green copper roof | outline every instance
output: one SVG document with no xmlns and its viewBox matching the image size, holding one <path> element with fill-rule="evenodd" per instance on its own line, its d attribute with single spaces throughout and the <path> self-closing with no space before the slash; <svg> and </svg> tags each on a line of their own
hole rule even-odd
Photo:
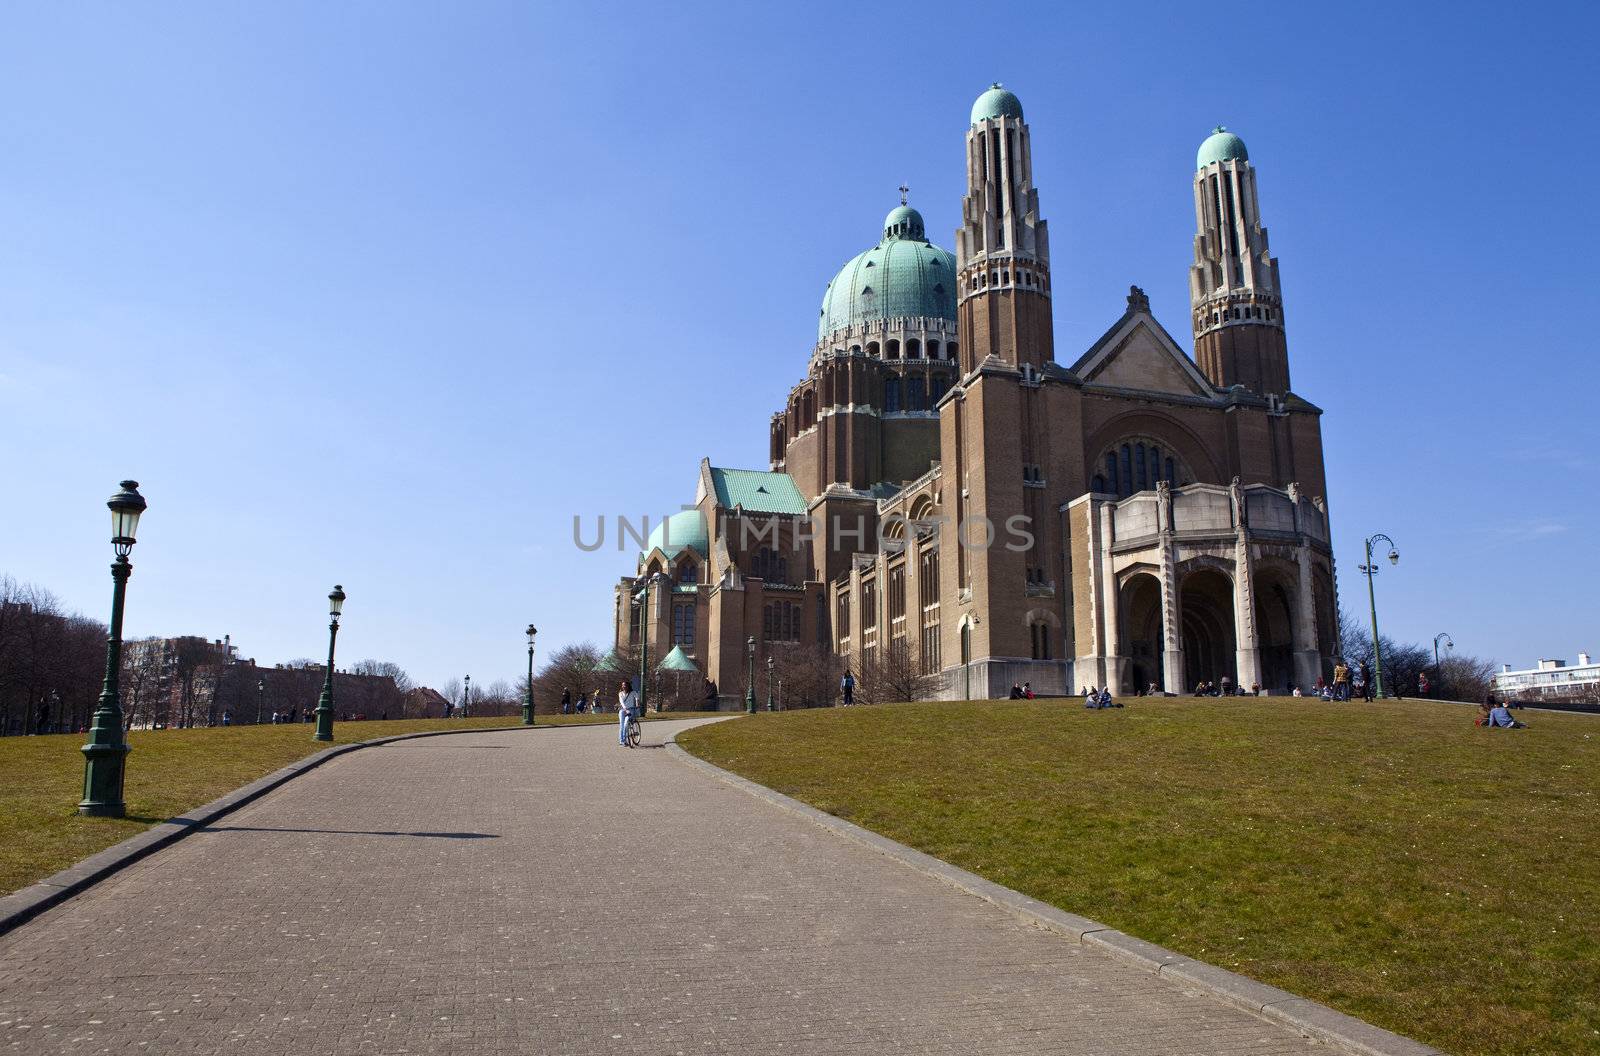
<svg viewBox="0 0 1600 1056">
<path fill-rule="evenodd" d="M 1019 99 L 1011 92 L 1003 88 L 997 81 L 974 102 L 971 112 L 971 123 L 976 124 L 985 120 L 1002 116 L 1022 120 L 1023 113 Z"/>
<path fill-rule="evenodd" d="M 807 509 L 805 500 L 791 476 L 781 473 L 709 467 L 718 504 L 726 508 L 741 506 L 747 511 L 792 514 L 805 514 Z"/>
<path fill-rule="evenodd" d="M 691 672 L 698 673 L 700 668 L 685 654 L 680 646 L 674 646 L 656 667 L 657 671 Z"/>
<path fill-rule="evenodd" d="M 686 548 L 692 548 L 702 556 L 709 555 L 709 539 L 703 516 L 697 508 L 672 514 L 651 531 L 647 541 L 646 554 L 658 546 L 671 558 Z"/>
<path fill-rule="evenodd" d="M 1204 169 L 1208 164 L 1229 160 L 1248 160 L 1248 153 L 1244 143 L 1237 135 L 1227 131 L 1224 126 L 1217 126 L 1212 133 L 1201 145 L 1198 151 L 1196 165 L 1197 169 Z"/>
<path fill-rule="evenodd" d="M 905 317 L 926 317 L 955 321 L 955 255 L 926 241 L 924 220 L 916 210 L 903 204 L 886 215 L 884 235 L 877 245 L 857 255 L 845 264 L 826 288 L 819 315 L 819 341 L 833 332 L 867 321 Z"/>
</svg>

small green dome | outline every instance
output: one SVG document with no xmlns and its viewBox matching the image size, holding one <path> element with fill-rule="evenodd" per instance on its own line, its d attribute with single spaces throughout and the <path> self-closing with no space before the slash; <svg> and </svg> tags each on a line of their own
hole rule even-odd
<svg viewBox="0 0 1600 1056">
<path fill-rule="evenodd" d="M 991 118 L 1006 117 L 1022 120 L 1023 114 L 1019 99 L 997 81 L 974 102 L 971 112 L 971 123 L 975 124 Z"/>
<path fill-rule="evenodd" d="M 883 238 L 875 246 L 855 256 L 843 266 L 825 290 L 819 317 L 819 341 L 834 332 L 868 321 L 906 317 L 936 318 L 956 321 L 956 262 L 953 254 L 926 241 L 924 220 L 916 209 L 902 204 L 885 217 Z"/>
<path fill-rule="evenodd" d="M 1248 152 L 1242 139 L 1222 126 L 1217 126 L 1212 133 L 1201 145 L 1198 152 L 1196 165 L 1197 169 L 1204 169 L 1208 164 L 1230 160 L 1248 160 Z"/>
<path fill-rule="evenodd" d="M 699 509 L 691 509 L 670 515 L 650 532 L 645 549 L 646 555 L 659 546 L 668 557 L 674 557 L 686 548 L 692 548 L 703 557 L 709 554 L 709 541 L 704 519 Z"/>
<path fill-rule="evenodd" d="M 884 238 L 908 238 L 918 240 L 925 240 L 925 226 L 921 213 L 908 205 L 903 204 L 890 211 L 884 221 Z"/>
</svg>

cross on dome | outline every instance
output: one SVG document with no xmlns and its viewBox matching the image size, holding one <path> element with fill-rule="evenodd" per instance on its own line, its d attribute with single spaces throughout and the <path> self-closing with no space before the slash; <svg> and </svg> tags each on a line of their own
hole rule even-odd
<svg viewBox="0 0 1600 1056">
<path fill-rule="evenodd" d="M 901 196 L 900 203 L 903 207 L 908 204 L 908 197 L 910 188 L 903 182 L 898 189 Z"/>
</svg>

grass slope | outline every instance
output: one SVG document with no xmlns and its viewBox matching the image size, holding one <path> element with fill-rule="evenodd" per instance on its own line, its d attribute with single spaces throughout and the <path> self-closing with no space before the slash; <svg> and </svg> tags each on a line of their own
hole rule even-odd
<svg viewBox="0 0 1600 1056">
<path fill-rule="evenodd" d="M 1089 712 L 1073 701 L 967 702 L 786 713 L 706 726 L 678 735 L 686 749 L 725 768 L 1066 910 L 1311 998 L 1460 1055 L 1600 1051 L 1600 722 L 1591 717 L 1527 712 L 1530 730 L 1490 732 L 1472 727 L 1472 709 L 1420 702 L 1333 705 L 1303 700 L 1132 700 L 1127 710 Z"/>
<path fill-rule="evenodd" d="M 0 738 L 0 896 L 24 887 L 167 818 L 185 812 L 331 745 L 313 741 L 311 724 L 132 732 L 125 789 L 128 816 L 121 819 L 79 817 L 75 811 L 83 786 L 82 734 Z M 465 719 L 426 719 L 335 723 L 333 745 L 430 730 L 506 727 L 517 724 L 517 717 L 502 716 Z M 614 714 L 537 717 L 540 726 L 615 722 Z M 671 713 L 648 718 L 691 718 L 690 713 Z"/>
</svg>

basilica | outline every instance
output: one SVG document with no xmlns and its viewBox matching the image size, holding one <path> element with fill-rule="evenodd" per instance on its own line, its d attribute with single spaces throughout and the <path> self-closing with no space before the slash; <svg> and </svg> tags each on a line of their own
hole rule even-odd
<svg viewBox="0 0 1600 1056">
<path fill-rule="evenodd" d="M 1107 685 L 1114 693 L 1185 692 L 1203 680 L 1284 693 L 1329 674 L 1338 634 L 1319 409 L 1292 391 L 1278 262 L 1269 252 L 1254 167 L 1240 137 L 1220 127 L 1201 143 L 1191 179 L 1196 221 L 1190 277 L 1192 349 L 1183 348 L 1153 316 L 1143 291 L 1132 286 L 1121 314 L 1092 346 L 1058 357 L 1053 334 L 1050 238 L 1033 172 L 1030 129 L 1017 96 L 996 83 L 975 100 L 965 136 L 966 189 L 953 253 L 934 242 L 903 195 L 875 243 L 850 259 L 825 287 L 805 376 L 769 421 L 769 466 L 757 471 L 700 464 L 691 501 L 652 530 L 635 567 L 614 586 L 615 645 L 702 675 L 729 708 L 746 698 L 748 675 L 784 649 L 826 649 L 859 675 L 891 666 L 915 672 L 916 696 L 943 699 L 993 698 L 1026 681 L 1041 696 Z"/>
</svg>

